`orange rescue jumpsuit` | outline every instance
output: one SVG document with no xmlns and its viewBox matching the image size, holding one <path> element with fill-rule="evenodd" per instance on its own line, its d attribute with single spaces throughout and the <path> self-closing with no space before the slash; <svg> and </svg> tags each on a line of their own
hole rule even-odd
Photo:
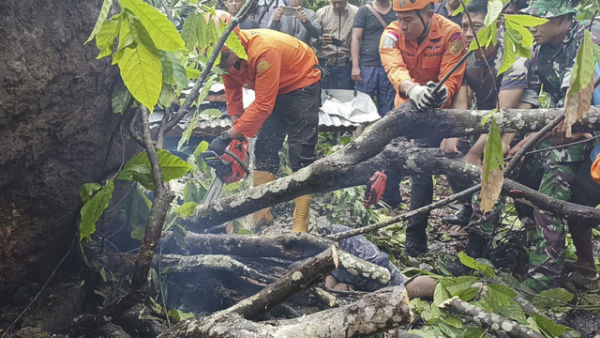
<svg viewBox="0 0 600 338">
<path fill-rule="evenodd" d="M 456 24 L 440 15 L 434 13 L 430 30 L 428 34 L 420 44 L 415 41 L 406 41 L 397 20 L 388 25 L 381 36 L 379 49 L 383 66 L 391 83 L 396 89 L 395 105 L 396 107 L 408 101 L 408 96 L 398 91 L 401 82 L 406 80 L 423 85 L 429 81 L 438 82 L 446 75 L 465 53 L 465 46 L 460 27 Z M 448 79 L 444 84 L 448 90 L 448 100 L 442 108 L 450 108 L 452 98 L 460 89 L 467 63 L 463 63 Z"/>
<path fill-rule="evenodd" d="M 316 67 L 318 60 L 310 47 L 301 41 L 287 34 L 267 29 L 254 29 L 250 30 L 240 30 L 238 36 L 248 56 L 247 60 L 241 60 L 240 68 L 231 67 L 227 70 L 228 74 L 222 76 L 225 88 L 227 102 L 228 114 L 232 116 L 242 116 L 232 125 L 235 130 L 247 137 L 254 137 L 273 110 L 278 95 L 285 94 L 315 84 L 320 80 L 321 74 Z M 244 84 L 255 91 L 255 100 L 244 112 L 242 90 Z"/>
</svg>

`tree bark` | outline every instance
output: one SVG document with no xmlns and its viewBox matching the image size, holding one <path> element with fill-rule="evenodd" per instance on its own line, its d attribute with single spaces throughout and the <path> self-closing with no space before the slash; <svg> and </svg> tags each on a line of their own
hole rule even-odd
<svg viewBox="0 0 600 338">
<path fill-rule="evenodd" d="M 461 301 L 457 296 L 440 304 L 440 307 L 446 309 L 451 313 L 466 319 L 466 320 L 476 322 L 497 333 L 506 334 L 510 337 L 517 338 L 542 338 L 545 336 L 530 328 L 522 325 L 515 321 L 487 311 L 472 305 L 466 302 Z"/>
<path fill-rule="evenodd" d="M 267 338 L 318 337 L 357 337 L 372 334 L 412 322 L 413 318 L 404 287 L 400 286 L 386 288 L 364 295 L 357 301 L 343 307 L 335 308 L 294 319 L 257 323 L 245 319 L 239 314 L 231 313 L 215 318 L 211 316 L 202 320 L 192 319 L 179 324 L 162 337 L 209 337 L 213 338 L 256 337 Z"/>
<path fill-rule="evenodd" d="M 343 155 L 344 151 L 322 159 L 295 173 L 266 184 L 250 189 L 242 193 L 217 200 L 197 208 L 193 229 L 201 229 L 202 225 L 223 223 L 265 207 L 308 193 L 324 192 L 364 184 L 374 171 L 384 169 L 408 176 L 417 173 L 430 172 L 434 174 L 450 174 L 454 176 L 476 181 L 480 179 L 480 168 L 458 160 L 449 159 L 441 152 L 436 149 L 422 149 L 402 140 L 394 140 L 383 151 L 372 157 L 360 162 L 354 161 L 365 156 L 351 153 L 347 157 Z M 573 220 L 600 224 L 600 210 L 554 199 L 506 178 L 502 191 L 509 196 L 524 198 L 541 208 Z"/>
<path fill-rule="evenodd" d="M 110 145 L 110 136 L 118 131 L 117 125 L 121 117 L 111 114 L 110 87 L 117 75 L 109 60 L 96 61 L 97 50 L 94 44 L 83 45 L 92 29 L 103 1 L 48 1 L 24 0 L 20 1 L 3 1 L 0 5 L 0 128 L 0 258 L 0 304 L 9 300 L 15 289 L 32 281 L 44 281 L 67 250 L 76 230 L 78 212 L 81 205 L 79 190 L 84 182 L 102 182 L 105 169 L 120 163 L 123 150 L 120 145 L 105 161 Z M 121 142 L 117 134 L 113 146 Z"/>
</svg>

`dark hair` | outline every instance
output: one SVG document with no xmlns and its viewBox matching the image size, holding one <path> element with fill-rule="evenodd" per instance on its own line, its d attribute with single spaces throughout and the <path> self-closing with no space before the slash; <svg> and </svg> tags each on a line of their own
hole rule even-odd
<svg viewBox="0 0 600 338">
<path fill-rule="evenodd" d="M 488 0 L 471 0 L 471 2 L 467 5 L 467 9 L 469 13 L 474 14 L 481 14 L 485 17 L 487 13 L 487 8 Z"/>
<path fill-rule="evenodd" d="M 511 3 L 514 7 L 517 12 L 521 11 L 523 9 L 528 7 L 530 1 L 528 0 L 511 0 Z"/>
</svg>

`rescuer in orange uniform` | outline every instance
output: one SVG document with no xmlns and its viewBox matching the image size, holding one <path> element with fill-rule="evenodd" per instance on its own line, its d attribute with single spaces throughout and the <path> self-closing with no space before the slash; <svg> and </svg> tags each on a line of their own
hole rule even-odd
<svg viewBox="0 0 600 338">
<path fill-rule="evenodd" d="M 222 49 L 219 67 L 229 72 L 223 78 L 227 102 L 228 113 L 234 125 L 222 135 L 211 142 L 209 149 L 222 154 L 232 139 L 244 137 L 256 137 L 253 182 L 255 186 L 274 180 L 279 166 L 279 152 L 287 133 L 291 168 L 296 171 L 312 163 L 315 158 L 314 152 L 317 139 L 318 115 L 321 91 L 320 83 L 321 73 L 317 66 L 318 60 L 310 47 L 301 41 L 287 34 L 267 29 L 236 30 L 236 32 L 247 54 L 247 60 L 243 60 L 227 48 Z M 295 208 L 292 232 L 302 233 L 306 232 L 309 219 L 309 209 L 312 195 L 304 195 L 295 199 Z M 273 218 L 269 208 L 255 212 L 253 216 L 254 224 L 261 225 L 270 224 Z M 242 89 L 244 85 L 255 90 L 255 100 L 244 112 L 243 105 Z"/>
<path fill-rule="evenodd" d="M 434 92 L 434 87 L 453 67 L 465 53 L 465 46 L 460 27 L 456 24 L 440 15 L 434 13 L 433 4 L 435 0 L 393 0 L 393 9 L 398 20 L 388 25 L 381 37 L 379 49 L 383 66 L 391 83 L 397 91 L 395 102 L 396 107 L 408 101 L 412 101 L 418 110 L 441 107 L 446 108 L 450 107 L 452 97 L 458 92 L 462 83 L 466 65 L 460 65 L 441 87 L 440 91 Z M 406 232 L 406 251 L 408 255 L 415 256 L 427 250 L 426 230 L 428 214 L 421 214 L 409 219 Z M 430 174 L 412 176 L 410 210 L 432 203 L 433 182 Z M 384 199 L 398 200 L 399 192 L 398 185 L 402 177 L 390 175 Z M 418 144 L 431 147 L 438 147 L 442 139 L 416 139 Z"/>
</svg>

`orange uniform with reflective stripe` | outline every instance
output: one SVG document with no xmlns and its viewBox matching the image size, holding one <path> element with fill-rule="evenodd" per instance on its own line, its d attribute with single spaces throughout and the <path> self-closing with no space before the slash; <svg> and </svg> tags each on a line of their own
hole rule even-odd
<svg viewBox="0 0 600 338">
<path fill-rule="evenodd" d="M 596 183 L 600 184 L 600 153 L 596 158 L 591 167 L 591 173 L 590 173 L 592 178 Z"/>
<path fill-rule="evenodd" d="M 388 25 L 382 34 L 379 47 L 382 63 L 390 81 L 396 89 L 397 93 L 395 100 L 396 107 L 409 100 L 406 96 L 398 91 L 401 82 L 406 80 L 423 85 L 430 81 L 439 82 L 446 75 L 465 53 L 465 46 L 460 27 L 442 16 L 434 13 L 429 33 L 419 45 L 416 41 L 407 41 L 404 37 L 399 23 L 395 21 Z M 450 107 L 452 98 L 458 91 L 462 83 L 467 63 L 463 63 L 448 79 L 444 84 L 448 90 L 449 98 L 443 108 Z"/>
<path fill-rule="evenodd" d="M 277 95 L 286 94 L 298 89 L 314 84 L 320 80 L 321 74 L 316 67 L 318 60 L 310 47 L 301 41 L 287 34 L 267 29 L 255 29 L 251 30 L 241 30 L 238 35 L 248 55 L 248 60 L 241 60 L 240 68 L 231 67 L 227 70 L 228 74 L 222 76 L 225 87 L 227 102 L 228 114 L 234 116 L 241 116 L 234 124 L 233 128 L 240 133 L 247 137 L 254 137 L 265 121 L 271 114 L 276 101 Z M 244 112 L 243 108 L 242 88 L 246 84 L 255 91 L 255 100 Z"/>
</svg>

